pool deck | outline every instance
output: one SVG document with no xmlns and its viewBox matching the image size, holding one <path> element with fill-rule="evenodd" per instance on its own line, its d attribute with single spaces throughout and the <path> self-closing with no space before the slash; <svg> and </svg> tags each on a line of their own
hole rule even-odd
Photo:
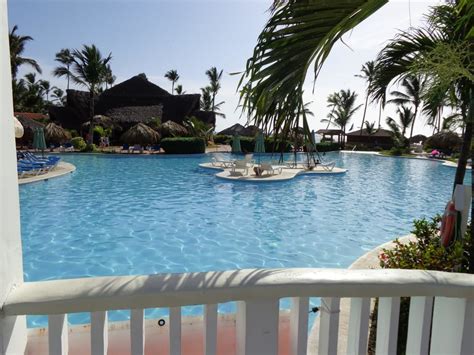
<svg viewBox="0 0 474 355">
<path fill-rule="evenodd" d="M 52 170 L 44 174 L 33 176 L 23 178 L 19 178 L 18 181 L 19 185 L 27 184 L 42 181 L 46 181 L 50 179 L 55 178 L 69 174 L 75 171 L 76 167 L 72 164 L 65 162 L 59 162 L 57 166 Z"/>
<path fill-rule="evenodd" d="M 216 166 L 211 163 L 203 163 L 198 165 L 204 169 L 220 170 L 215 176 L 222 179 L 234 181 L 253 182 L 270 182 L 285 181 L 293 179 L 297 176 L 302 175 L 318 175 L 341 174 L 346 173 L 348 169 L 344 169 L 335 167 L 331 170 L 326 170 L 321 167 L 317 167 L 311 170 L 304 169 L 303 167 L 293 168 L 282 168 L 281 174 L 263 174 L 263 176 L 258 176 L 255 174 L 244 175 L 240 170 L 235 173 L 233 173 L 231 168 L 227 168 Z M 252 168 L 249 168 L 249 172 L 251 172 Z"/>
</svg>

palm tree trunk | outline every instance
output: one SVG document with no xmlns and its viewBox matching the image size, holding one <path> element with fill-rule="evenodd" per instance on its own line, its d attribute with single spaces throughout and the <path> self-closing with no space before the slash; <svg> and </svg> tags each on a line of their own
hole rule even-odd
<svg viewBox="0 0 474 355">
<path fill-rule="evenodd" d="M 174 95 L 174 81 L 172 81 L 172 89 L 171 94 Z"/>
<path fill-rule="evenodd" d="M 415 123 L 418 110 L 418 106 L 415 106 L 415 110 L 412 123 L 410 134 L 410 137 L 408 138 L 412 138 L 413 134 L 414 127 Z"/>
<path fill-rule="evenodd" d="M 67 75 L 67 90 L 69 90 L 70 79 L 70 75 L 68 74 Z M 70 67 L 68 64 L 67 67 L 68 73 L 69 71 Z"/>
<path fill-rule="evenodd" d="M 89 112 L 90 120 L 89 135 L 88 144 L 93 144 L 93 136 L 94 126 L 93 122 L 94 112 L 94 92 L 93 87 L 90 91 L 89 96 L 90 101 L 89 105 L 90 113 Z"/>
<path fill-rule="evenodd" d="M 327 125 L 326 130 L 328 130 L 331 123 L 333 113 L 335 109 L 334 106 L 329 117 L 329 120 Z"/>
<path fill-rule="evenodd" d="M 364 126 L 364 124 L 366 113 L 367 108 L 368 104 L 369 93 L 367 92 L 365 103 L 363 115 L 362 121 L 360 129 L 360 135 L 362 135 L 362 130 Z"/>
<path fill-rule="evenodd" d="M 382 103 L 380 103 L 379 110 L 379 114 L 378 127 L 379 129 L 381 128 L 381 124 L 382 108 Z"/>
</svg>

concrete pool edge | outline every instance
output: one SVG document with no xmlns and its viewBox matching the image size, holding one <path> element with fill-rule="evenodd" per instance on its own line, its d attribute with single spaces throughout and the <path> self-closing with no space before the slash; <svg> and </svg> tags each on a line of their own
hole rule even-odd
<svg viewBox="0 0 474 355">
<path fill-rule="evenodd" d="M 33 183 L 42 181 L 46 181 L 50 179 L 60 177 L 71 173 L 75 171 L 76 167 L 72 164 L 65 162 L 59 162 L 57 166 L 53 170 L 41 175 L 34 176 L 23 178 L 18 178 L 18 184 L 21 185 Z"/>
<path fill-rule="evenodd" d="M 380 252 L 384 249 L 393 249 L 395 246 L 395 240 L 398 239 L 402 244 L 406 244 L 417 239 L 412 233 L 395 239 L 382 244 L 367 252 L 355 260 L 347 269 L 380 269 L 379 258 Z M 349 298 L 342 298 L 340 302 L 339 319 L 338 344 L 338 353 L 345 354 L 347 349 L 347 337 L 349 332 L 350 300 Z M 308 355 L 314 355 L 318 354 L 319 331 L 320 317 L 316 317 L 314 324 L 310 331 L 308 338 Z M 374 305 L 374 298 L 371 301 L 371 312 Z"/>
</svg>

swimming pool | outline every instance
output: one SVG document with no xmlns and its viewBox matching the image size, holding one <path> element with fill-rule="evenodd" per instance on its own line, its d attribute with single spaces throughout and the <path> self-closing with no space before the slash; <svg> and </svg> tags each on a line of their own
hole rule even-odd
<svg viewBox="0 0 474 355">
<path fill-rule="evenodd" d="M 342 153 L 328 153 L 327 160 L 337 160 L 337 166 L 349 169 L 347 174 L 323 176 L 299 176 L 293 180 L 275 183 L 248 183 L 223 181 L 214 176 L 215 172 L 198 167 L 199 163 L 211 161 L 210 155 L 188 156 L 64 155 L 62 159 L 78 167 L 74 174 L 44 182 L 20 186 L 20 197 L 25 279 L 29 281 L 93 276 L 143 274 L 252 268 L 299 267 L 346 267 L 366 251 L 397 236 L 410 233 L 412 219 L 441 213 L 450 194 L 456 169 L 443 166 L 438 162 Z M 29 326 L 45 325 L 45 317 L 30 317 Z M 88 322 L 87 314 L 69 317 L 72 323 Z M 112 312 L 111 320 L 125 319 L 127 312 Z M 161 314 L 154 311 L 149 316 Z"/>
</svg>

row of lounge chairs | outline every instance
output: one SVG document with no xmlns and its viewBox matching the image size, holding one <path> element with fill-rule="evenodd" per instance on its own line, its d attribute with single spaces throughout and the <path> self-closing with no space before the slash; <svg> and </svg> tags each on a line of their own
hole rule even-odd
<svg viewBox="0 0 474 355">
<path fill-rule="evenodd" d="M 221 155 L 215 155 L 212 159 L 211 164 L 216 167 L 227 168 L 231 169 L 231 173 L 236 174 L 237 170 L 241 171 L 244 175 L 248 175 L 249 168 L 257 167 L 256 173 L 263 174 L 265 173 L 270 175 L 281 174 L 284 168 L 289 169 L 293 169 L 297 168 L 304 169 L 313 169 L 318 166 L 327 171 L 332 171 L 335 166 L 335 162 L 330 162 L 324 163 L 317 161 L 311 161 L 308 163 L 295 163 L 294 161 L 290 161 L 283 164 L 277 164 L 265 162 L 258 164 L 255 163 L 251 154 L 247 154 L 242 160 L 229 160 Z"/>
<path fill-rule="evenodd" d="M 38 157 L 30 152 L 17 152 L 17 171 L 20 178 L 40 175 L 48 172 L 52 170 L 56 167 L 59 162 L 61 158 L 53 156 L 49 156 L 42 158 Z"/>
</svg>

